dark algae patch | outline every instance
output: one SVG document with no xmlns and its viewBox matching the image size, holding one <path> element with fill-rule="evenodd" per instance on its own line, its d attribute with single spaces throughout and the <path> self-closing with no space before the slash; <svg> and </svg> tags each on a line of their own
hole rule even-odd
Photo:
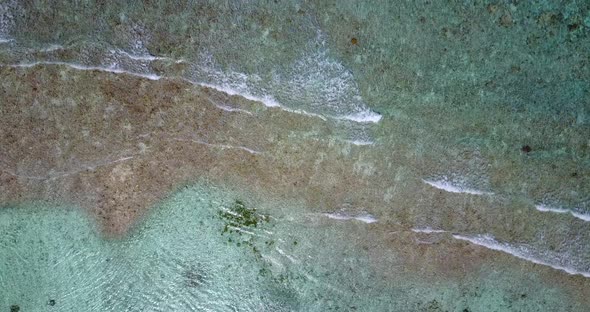
<svg viewBox="0 0 590 312">
<path fill-rule="evenodd" d="M 521 151 L 524 153 L 529 153 L 533 150 L 532 149 L 529 145 L 525 145 L 521 147 Z"/>
<path fill-rule="evenodd" d="M 260 249 L 256 243 L 255 236 L 251 234 L 251 231 L 259 227 L 264 223 L 268 223 L 270 219 L 268 215 L 261 214 L 257 212 L 256 208 L 247 207 L 242 200 L 235 200 L 233 204 L 228 208 L 219 210 L 218 215 L 224 223 L 221 235 L 229 234 L 228 243 L 234 243 L 239 247 L 247 247 L 251 249 L 254 254 L 258 257 L 260 256 Z M 270 247 L 275 242 L 266 240 L 265 244 Z"/>
<path fill-rule="evenodd" d="M 256 208 L 251 208 L 247 207 L 241 200 L 236 200 L 230 208 L 226 210 L 220 210 L 219 213 L 220 218 L 225 221 L 225 225 L 222 233 L 232 233 L 237 230 L 241 228 L 256 228 L 260 223 L 265 222 L 269 222 L 269 216 L 257 213 Z"/>
<path fill-rule="evenodd" d="M 184 270 L 183 274 L 185 281 L 185 285 L 188 287 L 195 288 L 200 286 L 204 284 L 207 278 L 206 272 L 200 267 L 198 266 L 191 266 L 191 267 Z"/>
<path fill-rule="evenodd" d="M 82 9 L 65 0 L 37 1 L 0 0 L 0 147 L 0 249 L 0 312 L 17 311 L 454 311 L 590 311 L 590 223 L 583 221 L 590 210 L 590 113 L 588 90 L 590 79 L 590 0 L 572 1 L 230 1 L 87 1 Z"/>
<path fill-rule="evenodd" d="M 259 273 L 260 277 L 267 280 L 276 287 L 282 289 L 288 285 L 291 280 L 302 277 L 289 271 L 273 272 L 273 264 L 264 260 L 262 256 L 262 252 L 273 250 L 276 243 L 274 240 L 256 235 L 256 231 L 264 227 L 272 226 L 269 216 L 258 212 L 256 208 L 246 206 L 244 202 L 240 200 L 235 200 L 233 204 L 228 208 L 219 210 L 218 215 L 224 223 L 221 235 L 228 235 L 228 243 L 233 244 L 238 247 L 244 248 L 251 251 L 260 266 Z M 294 242 L 295 246 L 298 243 Z"/>
</svg>

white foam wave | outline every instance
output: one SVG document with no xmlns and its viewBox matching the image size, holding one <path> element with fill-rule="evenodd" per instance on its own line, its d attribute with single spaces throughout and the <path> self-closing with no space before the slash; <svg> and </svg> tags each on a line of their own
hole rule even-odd
<svg viewBox="0 0 590 312">
<path fill-rule="evenodd" d="M 152 80 L 159 80 L 163 78 L 162 76 L 151 74 L 145 74 L 124 70 L 113 66 L 112 67 L 89 66 L 73 63 L 54 61 L 38 61 L 38 62 L 11 64 L 4 64 L 0 66 L 27 68 L 42 65 L 60 65 L 79 70 L 93 70 L 119 74 L 126 74 Z M 316 114 L 308 113 L 304 111 L 290 109 L 283 107 L 271 97 L 258 97 L 247 93 L 241 92 L 228 86 L 221 86 L 205 83 L 197 82 L 187 79 L 182 79 L 190 83 L 209 88 L 231 95 L 237 95 L 253 101 L 259 102 L 268 107 L 278 107 L 286 111 L 296 113 L 308 115 L 321 118 L 326 121 L 325 117 Z"/>
<path fill-rule="evenodd" d="M 150 55 L 135 55 L 122 50 L 110 50 L 111 53 L 120 54 L 122 54 L 127 57 L 134 60 L 143 61 L 148 61 L 165 60 L 170 58 Z"/>
<path fill-rule="evenodd" d="M 467 241 L 473 244 L 481 246 L 490 249 L 503 252 L 524 260 L 537 264 L 547 266 L 574 275 L 581 275 L 585 277 L 590 277 L 590 272 L 580 270 L 566 266 L 567 259 L 561 258 L 564 256 L 556 255 L 550 255 L 546 257 L 549 259 L 542 259 L 540 253 L 535 251 L 530 247 L 523 245 L 513 246 L 509 244 L 498 242 L 493 236 L 489 235 L 465 236 L 456 234 L 452 236 L 456 239 Z"/>
<path fill-rule="evenodd" d="M 275 250 L 277 250 L 280 254 L 288 259 L 293 263 L 299 263 L 299 260 L 296 259 L 292 256 L 288 254 L 283 250 L 280 248 L 276 247 Z"/>
<path fill-rule="evenodd" d="M 374 223 L 378 221 L 375 217 L 369 214 L 362 214 L 354 216 L 349 215 L 341 213 L 325 213 L 324 215 L 329 218 L 331 219 L 340 220 L 355 220 L 370 224 L 370 223 Z"/>
<path fill-rule="evenodd" d="M 186 142 L 190 142 L 198 144 L 216 148 L 225 149 L 236 149 L 244 151 L 254 155 L 260 155 L 264 153 L 252 149 L 247 147 L 235 145 L 219 144 L 214 144 L 199 140 L 189 139 L 174 138 L 173 140 L 175 141 Z"/>
<path fill-rule="evenodd" d="M 207 83 L 192 81 L 194 80 L 184 79 L 193 84 L 209 88 L 225 93 L 229 95 L 235 95 L 240 96 L 249 100 L 259 102 L 267 107 L 272 108 L 279 108 L 284 111 L 318 118 L 325 121 L 328 119 L 326 117 L 319 114 L 312 113 L 299 109 L 293 109 L 283 106 L 279 103 L 271 96 L 266 95 L 262 97 L 253 95 L 251 93 L 236 89 L 228 85 L 218 85 Z"/>
<path fill-rule="evenodd" d="M 367 146 L 375 144 L 373 143 L 375 142 L 364 140 L 347 140 L 345 141 L 353 145 L 360 146 Z"/>
<path fill-rule="evenodd" d="M 361 123 L 375 123 L 379 121 L 381 117 L 380 115 L 367 111 L 352 115 L 340 117 L 327 117 L 321 114 L 314 113 L 301 109 L 290 108 L 280 104 L 275 98 L 269 95 L 258 96 L 248 91 L 249 88 L 243 83 L 238 83 L 238 85 L 227 83 L 219 84 L 196 81 L 192 79 L 182 78 L 184 80 L 192 84 L 213 89 L 227 94 L 240 96 L 249 100 L 259 102 L 270 108 L 279 108 L 284 111 L 317 118 L 326 121 L 330 118 L 344 120 L 348 120 Z M 119 74 L 126 74 L 152 80 L 159 80 L 165 77 L 149 73 L 141 73 L 121 68 L 114 65 L 110 66 L 91 66 L 74 63 L 58 61 L 36 61 L 36 62 L 12 64 L 5 64 L 1 66 L 20 67 L 26 68 L 41 65 L 60 65 L 79 70 L 94 70 Z M 112 51 L 110 52 L 122 54 L 134 60 L 145 61 L 152 61 L 167 58 L 148 55 L 150 56 L 136 56 L 124 51 Z M 58 45 L 52 45 L 42 51 L 48 52 L 64 48 Z M 356 145 L 368 145 L 373 143 L 356 141 L 350 142 Z M 233 75 L 240 77 L 241 80 L 247 79 L 244 74 L 238 74 Z M 231 111 L 237 111 L 239 110 L 218 106 L 219 108 Z M 214 72 L 215 77 L 222 74 Z M 256 80 L 256 76 L 252 79 Z"/>
<path fill-rule="evenodd" d="M 276 93 L 277 98 L 288 106 L 301 105 L 308 111 L 312 111 L 337 120 L 347 120 L 361 123 L 378 122 L 382 116 L 369 110 L 362 98 L 353 73 L 340 62 L 332 57 L 323 35 L 320 34 L 315 42 L 306 49 L 298 60 L 286 67 L 286 70 L 274 75 L 270 90 Z"/>
<path fill-rule="evenodd" d="M 59 50 L 63 50 L 65 48 L 61 45 L 57 44 L 51 44 L 45 47 L 40 49 L 39 51 L 42 52 L 51 52 Z"/>
<path fill-rule="evenodd" d="M 293 109 L 282 106 L 280 106 L 281 109 L 288 112 L 304 115 L 318 118 L 324 121 L 327 121 L 327 118 L 321 114 L 311 113 L 301 109 Z"/>
<path fill-rule="evenodd" d="M 159 80 L 163 77 L 153 74 L 145 74 L 133 72 L 114 67 L 87 66 L 85 65 L 73 63 L 54 61 L 39 61 L 37 62 L 26 63 L 12 64 L 4 64 L 0 66 L 5 66 L 17 68 L 30 68 L 35 66 L 44 65 L 57 65 L 66 66 L 75 69 L 79 70 L 92 71 L 100 71 L 118 74 L 125 74 L 138 77 L 145 78 L 151 80 Z"/>
<path fill-rule="evenodd" d="M 8 43 L 14 41 L 14 39 L 4 38 L 0 38 L 0 44 L 3 43 Z"/>
<path fill-rule="evenodd" d="M 571 211 L 570 213 L 575 217 L 587 222 L 590 222 L 590 215 Z"/>
<path fill-rule="evenodd" d="M 428 234 L 439 233 L 447 233 L 448 231 L 443 230 L 433 229 L 429 227 L 425 227 L 427 228 L 412 228 L 411 231 L 417 233 L 424 233 Z"/>
<path fill-rule="evenodd" d="M 574 211 L 569 209 L 559 208 L 549 207 L 541 204 L 535 206 L 536 210 L 543 212 L 551 212 L 555 213 L 564 214 L 568 213 L 577 218 L 587 222 L 590 222 L 590 215 L 577 212 Z"/>
<path fill-rule="evenodd" d="M 478 190 L 464 187 L 454 184 L 445 179 L 439 180 L 421 180 L 425 183 L 429 185 L 438 189 L 453 193 L 462 193 L 474 195 L 493 195 L 493 193 Z"/>
<path fill-rule="evenodd" d="M 68 171 L 60 171 L 50 170 L 46 175 L 42 176 L 36 176 L 25 174 L 20 174 L 13 170 L 5 168 L 0 168 L 0 170 L 16 177 L 27 179 L 44 181 L 49 180 L 54 180 L 74 175 L 89 170 L 94 171 L 100 167 L 102 167 L 133 159 L 134 155 L 112 160 L 104 160 L 93 163 L 81 165 L 80 168 Z"/>
<path fill-rule="evenodd" d="M 241 91 L 233 88 L 228 85 L 217 85 L 208 83 L 192 81 L 187 79 L 191 83 L 216 90 L 225 93 L 229 95 L 237 95 L 250 100 L 259 102 L 263 104 L 267 107 L 282 107 L 275 99 L 270 96 L 259 97 L 251 94 L 247 92 Z"/>
<path fill-rule="evenodd" d="M 285 111 L 316 117 L 325 120 L 347 120 L 361 123 L 378 122 L 382 116 L 370 111 L 363 102 L 353 76 L 344 66 L 330 57 L 325 47 L 321 43 L 318 51 L 316 46 L 303 53 L 300 59 L 293 63 L 286 66 L 280 71 L 253 73 L 244 73 L 230 68 L 223 68 L 217 63 L 213 54 L 203 52 L 198 63 L 191 67 L 188 79 L 196 84 L 212 88 L 231 95 L 239 95 L 248 99 L 261 102 L 268 107 L 278 107 Z"/>
<path fill-rule="evenodd" d="M 354 114 L 344 116 L 340 117 L 336 117 L 336 119 L 354 121 L 354 122 L 363 123 L 377 123 L 381 120 L 382 116 L 381 115 L 371 111 L 368 110 Z"/>
<path fill-rule="evenodd" d="M 244 113 L 249 115 L 253 115 L 253 113 L 249 111 L 243 109 L 235 108 L 219 104 L 214 103 L 215 107 L 228 112 L 237 112 Z"/>
</svg>

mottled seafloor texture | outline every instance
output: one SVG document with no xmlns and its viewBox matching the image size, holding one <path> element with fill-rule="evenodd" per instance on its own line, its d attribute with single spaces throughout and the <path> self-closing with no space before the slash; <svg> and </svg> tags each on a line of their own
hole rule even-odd
<svg viewBox="0 0 590 312">
<path fill-rule="evenodd" d="M 586 1 L 213 1 L 120 1 L 0 1 L 0 311 L 590 311 L 590 4 Z"/>
</svg>

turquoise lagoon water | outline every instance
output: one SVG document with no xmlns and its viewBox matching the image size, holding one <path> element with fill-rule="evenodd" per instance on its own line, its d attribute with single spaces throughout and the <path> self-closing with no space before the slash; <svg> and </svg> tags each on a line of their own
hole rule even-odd
<svg viewBox="0 0 590 312">
<path fill-rule="evenodd" d="M 448 236 L 554 269 L 574 279 L 590 276 L 589 216 L 590 212 L 590 83 L 590 4 L 583 1 L 449 1 L 212 1 L 108 3 L 58 1 L 43 3 L 1 1 L 0 6 L 0 62 L 3 67 L 28 68 L 51 65 L 137 76 L 153 81 L 173 77 L 297 114 L 314 116 L 332 124 L 334 139 L 367 149 L 402 151 L 411 176 L 442 192 L 470 196 L 488 196 L 504 203 L 519 203 L 513 212 L 534 214 L 524 236 L 514 229 L 478 228 L 468 233 L 457 232 L 467 220 L 455 220 L 458 228 L 442 228 L 439 221 L 416 225 L 416 231 L 447 231 Z M 124 239 L 105 239 L 79 208 L 33 203 L 10 204 L 0 210 L 0 310 L 41 311 L 523 311 L 586 310 L 580 305 L 568 306 L 568 290 L 546 285 L 535 273 L 485 266 L 469 279 L 432 282 L 403 272 L 393 249 L 376 256 L 368 238 L 382 215 L 309 215 L 306 207 L 291 204 L 257 211 L 257 227 L 246 226 L 240 234 L 223 232 L 229 221 L 220 211 L 231 211 L 241 199 L 249 210 L 250 201 L 209 186 L 198 185 L 177 192 L 156 207 Z M 398 279 L 385 278 L 383 270 L 373 266 L 380 256 Z M 437 208 L 415 208 L 417 215 L 434 215 Z M 532 223 L 545 213 L 543 224 Z"/>
<path fill-rule="evenodd" d="M 227 230 L 226 225 L 233 225 L 222 214 L 235 211 L 236 203 L 230 192 L 207 186 L 185 187 L 156 208 L 123 239 L 105 239 L 84 214 L 74 207 L 57 207 L 39 203 L 31 203 L 21 207 L 4 207 L 1 214 L 1 271 L 2 295 L 0 302 L 4 308 L 18 306 L 21 311 L 440 311 L 569 310 L 566 293 L 558 289 L 535 284 L 535 278 L 521 272 L 486 270 L 469 280 L 430 283 L 405 273 L 395 258 L 400 256 L 395 249 L 385 261 L 398 278 L 393 282 L 385 277 L 370 264 L 371 255 L 362 237 L 370 224 L 301 214 L 297 207 L 281 207 L 272 216 L 258 210 L 254 212 L 260 219 L 257 225 L 241 226 L 240 232 Z M 244 206 L 251 212 L 253 207 Z"/>
</svg>

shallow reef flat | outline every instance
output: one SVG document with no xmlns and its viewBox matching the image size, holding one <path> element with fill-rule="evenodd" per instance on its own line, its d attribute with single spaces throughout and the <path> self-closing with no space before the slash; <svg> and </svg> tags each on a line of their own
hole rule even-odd
<svg viewBox="0 0 590 312">
<path fill-rule="evenodd" d="M 376 145 L 368 149 L 343 140 L 331 132 L 328 121 L 275 108 L 176 79 L 153 80 L 126 74 L 74 69 L 68 66 L 51 64 L 25 68 L 3 67 L 2 74 L 6 101 L 2 122 L 9 130 L 3 138 L 4 153 L 2 173 L 2 201 L 14 206 L 43 199 L 47 206 L 58 206 L 69 203 L 85 207 L 91 219 L 97 222 L 97 232 L 84 232 L 101 247 L 88 247 L 98 254 L 104 248 L 134 239 L 137 231 L 150 226 L 153 213 L 184 220 L 182 215 L 196 223 L 200 216 L 189 217 L 193 201 L 209 196 L 183 192 L 183 188 L 197 184 L 224 185 L 225 191 L 213 197 L 223 199 L 207 203 L 205 223 L 223 206 L 231 206 L 232 199 L 245 199 L 246 205 L 255 205 L 279 227 L 295 226 L 295 232 L 272 233 L 273 241 L 285 240 L 296 232 L 299 246 L 308 246 L 294 254 L 265 245 L 249 260 L 296 270 L 305 270 L 294 259 L 319 254 L 326 268 L 334 266 L 330 261 L 344 261 L 340 254 L 352 247 L 350 259 L 362 258 L 364 268 L 374 275 L 355 276 L 336 265 L 333 274 L 344 274 L 335 285 L 356 285 L 357 277 L 367 287 L 378 278 L 405 300 L 417 294 L 403 290 L 407 284 L 430 293 L 411 303 L 417 308 L 430 305 L 444 307 L 494 305 L 534 307 L 572 301 L 566 309 L 579 312 L 586 303 L 587 278 L 575 272 L 587 273 L 584 245 L 563 243 L 579 241 L 589 224 L 565 214 L 554 215 L 539 211 L 526 199 L 497 195 L 490 192 L 467 192 L 459 186 L 451 188 L 419 178 L 417 167 L 429 163 L 426 157 L 415 161 L 411 147 Z M 17 217 L 24 225 L 7 229 L 11 235 L 21 237 L 22 228 L 32 228 L 19 213 L 24 213 L 35 221 L 35 207 L 6 208 L 7 219 Z M 162 221 L 163 232 L 201 233 L 187 225 L 173 226 Z M 497 246 L 513 244 L 513 249 L 496 250 L 476 240 L 482 235 L 488 235 Z M 507 283 L 501 292 L 486 284 L 491 280 L 500 284 L 517 275 L 520 287 Z M 259 247 L 229 243 L 234 253 Z M 180 249 L 189 248 L 180 240 L 159 245 Z M 177 195 L 189 202 L 164 209 Z M 381 309 L 398 297 L 380 293 L 383 298 Z M 78 221 L 62 227 L 66 234 L 80 227 Z M 325 238 L 301 244 L 310 234 Z M 547 293 L 556 291 L 570 299 L 556 299 Z M 510 255 L 510 250 L 522 250 L 523 243 L 527 254 Z M 234 112 L 219 108 L 216 103 L 234 107 Z M 27 248 L 25 241 L 18 239 L 15 248 Z M 36 252 L 50 252 L 44 245 L 32 250 Z M 293 292 L 301 295 L 307 281 Z M 100 270 L 116 270 L 105 263 Z M 221 234 L 208 228 L 208 235 Z M 271 255 L 284 261 L 276 264 Z M 33 85 L 39 78 L 47 83 Z M 141 257 L 128 250 L 129 257 Z M 327 246 L 323 255 L 318 246 Z M 94 286 L 107 294 L 110 290 Z"/>
<path fill-rule="evenodd" d="M 583 311 L 587 303 L 587 279 L 580 276 L 573 277 L 549 268 L 532 264 L 504 254 L 452 239 L 449 235 L 406 230 L 391 231 L 391 225 L 331 219 L 314 213 L 301 214 L 301 207 L 287 206 L 285 202 L 274 202 L 272 207 L 255 207 L 246 201 L 235 200 L 246 195 L 202 183 L 183 187 L 155 207 L 121 239 L 105 239 L 96 225 L 79 208 L 35 203 L 5 208 L 1 211 L 2 283 L 8 285 L 0 302 L 4 306 L 17 306 L 22 310 L 45 311 L 56 309 L 64 311 L 152 310 L 287 311 L 324 311 L 328 308 L 354 311 L 397 310 L 435 311 L 532 310 Z M 35 293 L 27 290 L 35 284 Z"/>
<path fill-rule="evenodd" d="M 589 311 L 590 304 L 590 125 L 589 96 L 590 4 L 582 2 L 467 1 L 463 2 L 403 1 L 320 1 L 258 2 L 210 1 L 163 3 L 92 3 L 3 1 L 0 9 L 0 311 L 194 311 Z"/>
</svg>

